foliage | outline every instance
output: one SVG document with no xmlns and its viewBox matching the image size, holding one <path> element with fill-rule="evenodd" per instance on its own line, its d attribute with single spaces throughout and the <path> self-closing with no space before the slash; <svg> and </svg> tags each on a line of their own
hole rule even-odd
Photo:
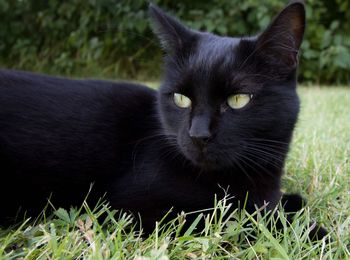
<svg viewBox="0 0 350 260">
<path fill-rule="evenodd" d="M 195 220 L 181 235 L 179 231 L 183 226 L 183 215 L 166 225 L 158 225 L 150 237 L 141 237 L 139 230 L 133 224 L 131 216 L 110 209 L 107 205 L 101 204 L 92 211 L 85 203 L 80 209 L 58 209 L 53 216 L 48 218 L 42 217 L 34 223 L 27 222 L 16 228 L 0 231 L 0 259 L 135 259 L 139 260 L 158 259 L 162 260 L 173 259 L 350 259 L 350 163 L 349 159 L 350 125 L 347 106 L 350 102 L 350 89 L 314 88 L 301 88 L 302 112 L 295 134 L 291 152 L 287 162 L 286 171 L 283 181 L 283 187 L 286 192 L 301 192 L 308 200 L 308 207 L 301 211 L 290 225 L 286 225 L 286 220 L 283 214 L 278 215 L 284 228 L 281 233 L 271 232 L 266 229 L 266 219 L 261 218 L 250 225 L 251 216 L 243 212 L 228 212 L 229 203 L 224 200 L 215 204 L 215 214 L 206 216 L 205 229 L 201 232 L 195 229 L 199 218 L 204 218 L 202 213 Z M 333 241 L 327 244 L 326 239 L 313 243 L 308 240 L 309 225 L 311 216 L 328 229 Z M 248 235 L 256 236 L 256 240 L 247 240 Z"/>
<path fill-rule="evenodd" d="M 69 1 L 47 0 L 0 0 L 0 64 L 4 67 L 9 67 L 41 71 L 57 74 L 91 75 L 108 76 L 114 75 L 134 78 L 143 75 L 158 76 L 160 68 L 161 51 L 149 25 L 147 11 L 147 1 L 143 0 L 73 0 Z M 307 0 L 308 27 L 302 49 L 300 80 L 321 83 L 343 83 L 350 82 L 350 0 Z M 266 0 L 263 5 L 260 0 L 245 0 L 181 1 L 157 0 L 156 3 L 181 19 L 191 27 L 224 35 L 252 35 L 263 29 L 274 15 L 287 3 L 283 0 Z"/>
</svg>

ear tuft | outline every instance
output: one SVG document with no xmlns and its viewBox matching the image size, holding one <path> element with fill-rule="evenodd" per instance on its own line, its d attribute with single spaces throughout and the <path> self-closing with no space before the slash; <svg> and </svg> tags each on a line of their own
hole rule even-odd
<svg viewBox="0 0 350 260">
<path fill-rule="evenodd" d="M 185 47 L 186 43 L 193 33 L 187 27 L 183 25 L 175 18 L 167 14 L 160 8 L 154 4 L 150 3 L 149 8 L 149 13 L 153 30 L 160 40 L 162 46 L 166 52 L 171 53 L 182 50 Z"/>
<path fill-rule="evenodd" d="M 275 61 L 282 61 L 284 64 L 293 68 L 297 66 L 298 60 L 298 52 L 303 38 L 305 27 L 305 7 L 303 1 L 293 1 L 281 11 L 265 31 L 259 36 L 257 44 L 257 51 L 262 52 L 271 57 L 275 57 Z"/>
</svg>

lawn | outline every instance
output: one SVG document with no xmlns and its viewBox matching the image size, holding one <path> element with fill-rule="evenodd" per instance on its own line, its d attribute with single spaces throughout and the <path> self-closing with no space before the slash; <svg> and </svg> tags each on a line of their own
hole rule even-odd
<svg viewBox="0 0 350 260">
<path fill-rule="evenodd" d="M 196 221 L 180 237 L 179 232 L 183 223 L 183 216 L 165 226 L 158 225 L 153 234 L 147 238 L 140 236 L 139 230 L 133 227 L 132 220 L 129 215 L 109 209 L 108 205 L 102 204 L 94 210 L 84 204 L 80 209 L 63 210 L 58 208 L 54 216 L 48 217 L 43 216 L 35 222 L 31 220 L 11 230 L 0 230 L 0 259 L 24 258 L 29 259 L 61 259 L 88 258 L 97 259 L 106 258 L 121 259 L 125 258 L 140 259 L 206 259 L 210 258 L 229 259 L 235 258 L 246 259 L 256 258 L 261 259 L 301 259 L 305 258 L 322 259 L 350 259 L 350 96 L 350 88 L 312 88 L 299 89 L 302 102 L 302 110 L 294 137 L 292 148 L 286 166 L 286 173 L 283 180 L 283 189 L 287 192 L 300 192 L 308 199 L 308 206 L 300 212 L 291 225 L 286 225 L 283 213 L 279 216 L 285 228 L 279 233 L 267 231 L 264 224 L 265 219 L 259 218 L 251 226 L 243 225 L 254 218 L 243 212 L 234 212 L 229 219 L 223 218 L 228 215 L 227 210 L 229 206 L 225 200 L 216 202 L 214 215 L 206 216 L 206 229 L 202 232 L 195 231 Z M 331 242 L 326 239 L 316 242 L 310 242 L 307 235 L 310 219 L 316 220 L 328 229 L 332 238 Z M 97 223 L 96 219 L 101 213 L 108 216 L 103 223 Z M 249 234 L 256 236 L 255 240 L 247 240 Z"/>
</svg>

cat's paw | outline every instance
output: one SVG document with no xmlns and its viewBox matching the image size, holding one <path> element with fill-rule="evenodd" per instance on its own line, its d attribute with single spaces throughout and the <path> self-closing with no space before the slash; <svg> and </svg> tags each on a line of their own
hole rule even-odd
<svg viewBox="0 0 350 260">
<path fill-rule="evenodd" d="M 329 233 L 324 227 L 320 226 L 315 223 L 314 224 L 310 226 L 310 230 L 309 237 L 312 241 L 315 241 L 320 240 L 327 236 Z"/>
<path fill-rule="evenodd" d="M 286 213 L 296 213 L 296 212 L 301 210 L 306 204 L 307 202 L 305 198 L 298 194 L 283 194 L 281 199 L 281 203 L 283 208 Z"/>
<path fill-rule="evenodd" d="M 296 212 L 302 210 L 300 209 L 304 208 L 307 203 L 306 199 L 301 196 L 302 195 L 296 194 L 283 194 L 282 198 L 281 199 L 281 203 L 285 212 L 288 213 L 288 218 L 291 222 Z M 322 239 L 330 233 L 324 228 L 316 223 L 312 223 L 314 224 L 310 224 L 310 227 L 309 238 L 313 241 L 321 240 Z"/>
</svg>

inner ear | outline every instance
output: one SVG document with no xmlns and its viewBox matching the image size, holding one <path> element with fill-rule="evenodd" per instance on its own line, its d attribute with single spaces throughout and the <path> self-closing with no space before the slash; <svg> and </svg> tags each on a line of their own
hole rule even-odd
<svg viewBox="0 0 350 260">
<path fill-rule="evenodd" d="M 256 51 L 265 55 L 272 59 L 274 63 L 280 64 L 282 63 L 292 68 L 296 67 L 298 63 L 298 52 L 303 38 L 305 27 L 305 8 L 303 3 L 298 1 L 294 1 L 281 11 L 268 27 L 258 38 Z"/>
<path fill-rule="evenodd" d="M 160 40 L 162 46 L 167 53 L 172 54 L 178 52 L 184 51 L 194 40 L 196 34 L 191 30 L 181 23 L 175 18 L 167 14 L 161 9 L 157 6 L 153 4 L 149 4 L 149 13 L 153 30 Z"/>
</svg>

